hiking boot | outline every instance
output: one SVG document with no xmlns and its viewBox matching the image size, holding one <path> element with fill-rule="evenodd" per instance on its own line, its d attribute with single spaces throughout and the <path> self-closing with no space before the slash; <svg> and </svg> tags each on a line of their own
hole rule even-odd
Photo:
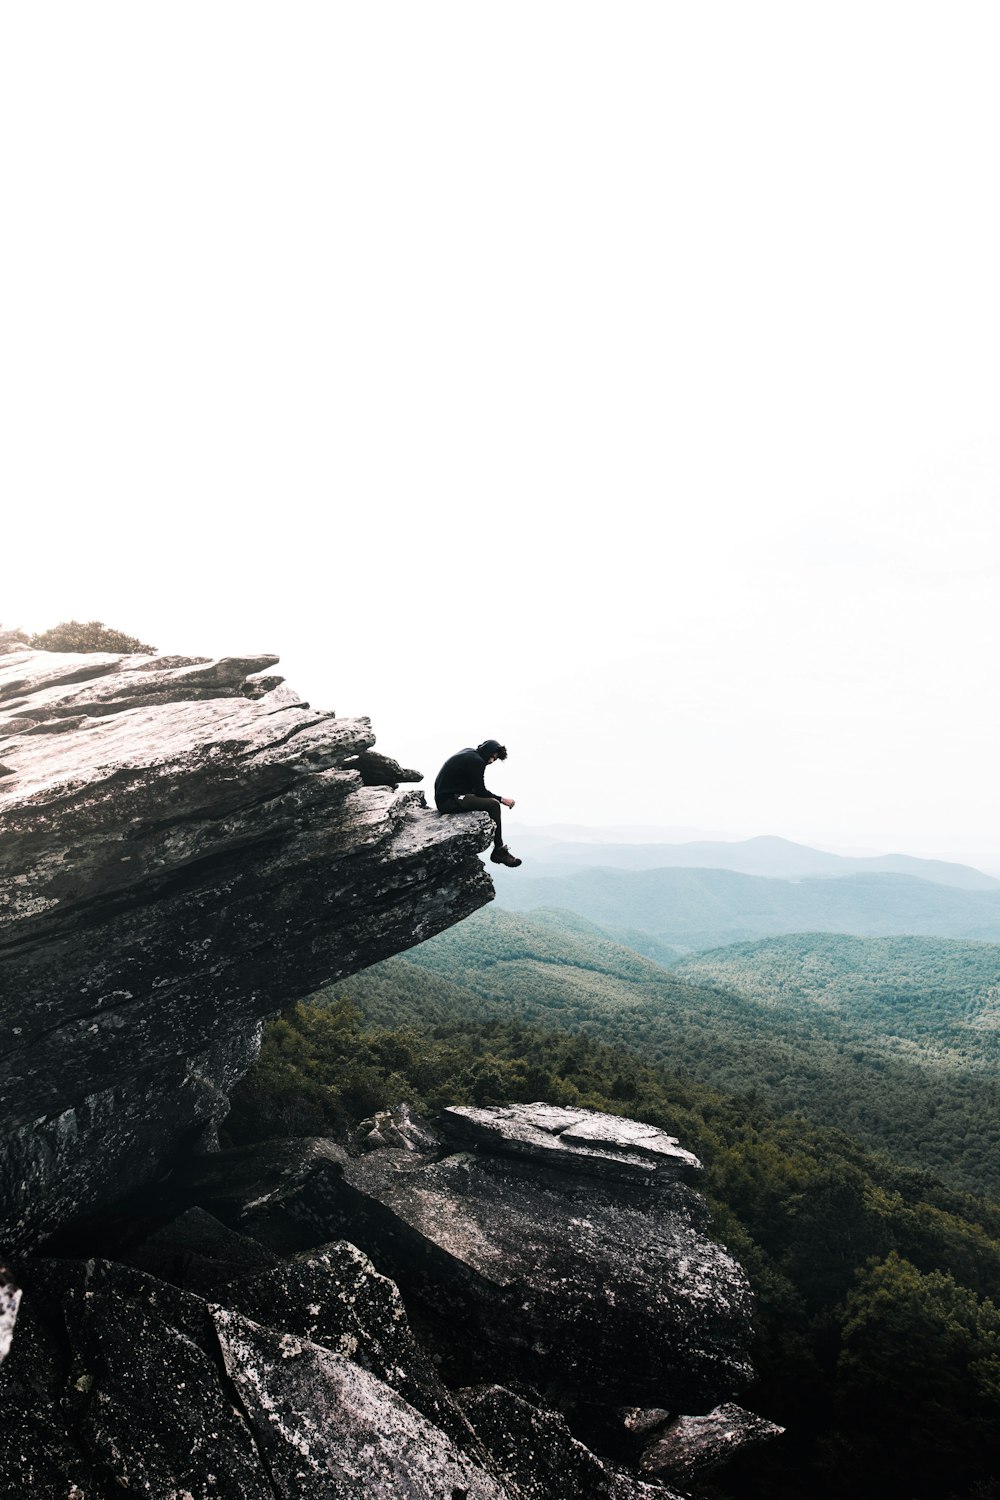
<svg viewBox="0 0 1000 1500">
<path fill-rule="evenodd" d="M 501 845 L 494 848 L 490 856 L 490 860 L 495 863 L 502 864 L 511 868 L 519 867 L 522 863 L 522 860 L 514 856 L 506 845 Z"/>
</svg>

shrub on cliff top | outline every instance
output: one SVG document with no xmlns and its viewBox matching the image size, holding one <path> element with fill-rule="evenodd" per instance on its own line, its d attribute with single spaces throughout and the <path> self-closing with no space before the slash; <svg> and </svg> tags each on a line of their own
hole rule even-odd
<svg viewBox="0 0 1000 1500">
<path fill-rule="evenodd" d="M 111 628 L 98 621 L 83 623 L 74 620 L 65 622 L 31 637 L 28 643 L 32 648 L 56 652 L 90 652 L 101 651 L 128 654 L 155 654 L 156 648 L 122 632 Z"/>
<path fill-rule="evenodd" d="M 9 629 L 0 625 L 0 655 L 9 653 L 29 644 L 29 637 L 19 629 Z"/>
</svg>

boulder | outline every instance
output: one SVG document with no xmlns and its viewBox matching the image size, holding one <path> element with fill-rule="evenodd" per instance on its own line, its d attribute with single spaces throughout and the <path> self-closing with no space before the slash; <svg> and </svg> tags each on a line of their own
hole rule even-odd
<svg viewBox="0 0 1000 1500">
<path fill-rule="evenodd" d="M 385 1383 L 465 1451 L 478 1447 L 470 1425 L 440 1380 L 429 1357 L 415 1341 L 397 1285 L 377 1271 L 364 1252 L 344 1240 L 300 1254 L 274 1268 L 230 1287 L 227 1304 L 258 1323 L 285 1331 L 341 1354 Z"/>
<path fill-rule="evenodd" d="M 219 1500 L 466 1496 L 466 1500 L 649 1500 L 674 1494 L 660 1481 L 724 1457 L 736 1408 L 723 1408 L 727 1431 L 670 1415 L 745 1373 L 746 1287 L 741 1271 L 703 1234 L 704 1209 L 692 1188 L 669 1175 L 658 1182 L 593 1177 L 529 1158 L 450 1152 L 439 1137 L 436 1148 L 377 1149 L 353 1159 L 326 1141 L 270 1143 L 204 1158 L 170 1183 L 175 1195 L 198 1191 L 231 1220 L 192 1205 L 168 1222 L 115 1223 L 121 1261 L 27 1259 L 25 1295 L 13 1351 L 0 1370 L 0 1399 L 9 1440 L 0 1463 L 0 1481 L 14 1492 L 23 1473 L 34 1500 L 105 1500 L 121 1493 Z M 378 1261 L 343 1239 L 283 1257 L 274 1247 L 314 1233 L 335 1217 L 347 1218 Z M 641 1472 L 628 1472 L 603 1441 L 613 1420 L 647 1448 Z M 622 1414 L 619 1401 L 654 1389 L 664 1406 Z M 446 1384 L 462 1368 L 492 1373 L 456 1395 Z M 434 1133 L 404 1110 L 392 1117 L 423 1141 Z M 397 1266 L 410 1294 L 409 1309 L 384 1269 Z M 244 1232 L 251 1220 L 268 1232 L 268 1245 Z"/>
<path fill-rule="evenodd" d="M 275 1491 L 284 1500 L 453 1500 L 513 1500 L 514 1492 L 462 1454 L 452 1442 L 395 1393 L 346 1357 L 309 1341 L 272 1331 L 221 1308 L 214 1316 L 226 1369 L 266 1456 Z"/>
<path fill-rule="evenodd" d="M 477 1152 L 436 1153 L 375 1149 L 345 1164 L 338 1212 L 330 1223 L 361 1246 L 433 1315 L 456 1325 L 470 1370 L 485 1362 L 542 1388 L 576 1392 L 597 1386 L 605 1403 L 656 1404 L 683 1411 L 704 1410 L 739 1389 L 749 1376 L 750 1294 L 745 1275 L 730 1255 L 705 1232 L 707 1210 L 700 1196 L 673 1176 L 645 1172 L 636 1179 L 626 1151 L 626 1173 L 593 1175 L 595 1147 L 580 1145 L 583 1170 L 577 1170 L 575 1149 L 541 1146 L 538 1157 L 492 1152 L 493 1131 L 483 1128 Z M 502 1132 L 508 1111 L 496 1109 L 491 1122 Z M 619 1152 L 608 1152 L 612 1166 L 620 1164 Z M 613 1124 L 630 1135 L 627 1121 Z M 590 1112 L 588 1128 L 601 1125 Z"/>
<path fill-rule="evenodd" d="M 35 1296 L 29 1286 L 22 1301 L 15 1338 L 8 1358 L 0 1368 L 0 1409 L 3 1425 L 3 1440 L 0 1444 L 0 1494 L 30 1496 L 32 1500 L 85 1500 L 95 1494 L 91 1464 L 71 1434 L 63 1405 L 69 1356 L 64 1326 L 51 1293 Z"/>
<path fill-rule="evenodd" d="M 442 1130 L 448 1139 L 503 1156 L 516 1156 L 576 1173 L 625 1182 L 655 1183 L 670 1179 L 696 1181 L 704 1169 L 696 1157 L 682 1148 L 678 1140 L 652 1125 L 587 1109 L 570 1109 L 539 1102 L 488 1108 L 458 1106 L 444 1109 L 441 1119 Z"/>
<path fill-rule="evenodd" d="M 283 1262 L 277 1254 L 255 1240 L 232 1230 L 202 1208 L 194 1206 L 119 1252 L 122 1261 L 161 1280 L 204 1297 L 222 1301 L 229 1286 L 280 1266 Z"/>
<path fill-rule="evenodd" d="M 25 1298 L 28 1325 L 20 1329 L 10 1358 L 0 1372 L 0 1403 L 17 1439 L 0 1450 L 0 1487 L 5 1494 L 28 1493 L 35 1500 L 63 1500 L 76 1484 L 82 1500 L 122 1493 L 156 1496 L 198 1495 L 199 1500 L 274 1500 L 249 1427 L 220 1379 L 217 1344 L 206 1304 L 128 1268 L 109 1263 L 37 1262 Z"/>
<path fill-rule="evenodd" d="M 327 1225 L 339 1200 L 339 1183 L 348 1158 L 343 1148 L 324 1136 L 266 1141 L 193 1158 L 175 1173 L 167 1192 L 161 1188 L 159 1196 L 174 1202 L 176 1209 L 191 1201 L 214 1214 L 233 1230 L 281 1253 L 312 1246 L 329 1237 Z"/>
<path fill-rule="evenodd" d="M 516 1500 L 518 1491 L 490 1472 L 490 1457 L 413 1338 L 397 1291 L 353 1246 L 335 1245 L 229 1286 L 230 1301 L 257 1312 L 268 1326 L 125 1265 L 104 1261 L 34 1260 L 16 1347 L 0 1373 L 5 1442 L 0 1449 L 0 1492 L 30 1494 L 32 1500 L 64 1500 L 76 1484 L 79 1500 L 110 1500 L 121 1493 L 206 1500 L 311 1500 L 325 1496 L 467 1496 L 487 1500 Z M 181 1242 L 196 1243 L 200 1227 L 216 1249 L 247 1253 L 203 1220 L 188 1218 L 176 1227 Z M 169 1241 L 169 1225 L 156 1236 L 162 1249 Z"/>
<path fill-rule="evenodd" d="M 435 1151 L 441 1144 L 441 1136 L 428 1122 L 414 1113 L 408 1104 L 402 1103 L 389 1110 L 380 1111 L 359 1125 L 354 1136 L 355 1143 L 366 1151 L 387 1146 L 410 1151 Z"/>
<path fill-rule="evenodd" d="M 422 772 L 401 767 L 397 761 L 376 751 L 368 750 L 346 762 L 347 767 L 358 771 L 365 786 L 389 786 L 394 789 L 399 784 L 405 782 L 421 782 Z"/>
<path fill-rule="evenodd" d="M 662 1428 L 643 1454 L 640 1467 L 644 1474 L 688 1481 L 727 1462 L 741 1449 L 781 1436 L 783 1428 L 733 1403 L 724 1403 L 705 1415 L 680 1417 Z"/>
</svg>

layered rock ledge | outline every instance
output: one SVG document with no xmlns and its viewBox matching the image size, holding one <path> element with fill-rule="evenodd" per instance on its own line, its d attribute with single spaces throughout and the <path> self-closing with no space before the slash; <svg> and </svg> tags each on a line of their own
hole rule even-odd
<svg viewBox="0 0 1000 1500">
<path fill-rule="evenodd" d="M 708 1235 L 706 1202 L 674 1174 L 700 1171 L 700 1163 L 663 1132 L 634 1121 L 540 1104 L 443 1111 L 438 1150 L 378 1148 L 345 1163 L 340 1198 L 343 1212 L 326 1226 L 353 1235 L 430 1313 L 475 1331 L 466 1353 L 469 1369 L 482 1379 L 502 1352 L 507 1370 L 562 1402 L 584 1390 L 600 1391 L 600 1402 L 653 1402 L 684 1411 L 701 1411 L 740 1388 L 749 1378 L 750 1290 L 741 1267 Z M 655 1175 L 635 1176 L 644 1159 Z M 650 1158 L 638 1157 L 635 1142 L 641 1141 Z M 580 1137 L 576 1149 L 566 1140 L 569 1132 Z"/>
<path fill-rule="evenodd" d="M 486 817 L 445 820 L 425 808 L 421 793 L 398 786 L 419 776 L 374 751 L 371 723 L 312 708 L 271 673 L 273 655 L 213 659 L 15 651 L 0 657 L 0 1145 L 0 1247 L 12 1255 L 35 1246 L 67 1219 L 98 1208 L 160 1172 L 177 1152 L 207 1140 L 227 1107 L 227 1092 L 256 1056 L 262 1019 L 322 986 L 425 939 L 490 900 L 493 888 L 477 856 L 489 839 Z"/>
</svg>

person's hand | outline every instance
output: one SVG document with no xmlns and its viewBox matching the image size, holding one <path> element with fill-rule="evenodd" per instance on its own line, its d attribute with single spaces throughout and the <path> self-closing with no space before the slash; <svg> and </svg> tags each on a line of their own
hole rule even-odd
<svg viewBox="0 0 1000 1500">
<path fill-rule="evenodd" d="M 501 803 L 509 809 L 513 809 L 515 805 L 514 799 L 500 798 Z"/>
</svg>

